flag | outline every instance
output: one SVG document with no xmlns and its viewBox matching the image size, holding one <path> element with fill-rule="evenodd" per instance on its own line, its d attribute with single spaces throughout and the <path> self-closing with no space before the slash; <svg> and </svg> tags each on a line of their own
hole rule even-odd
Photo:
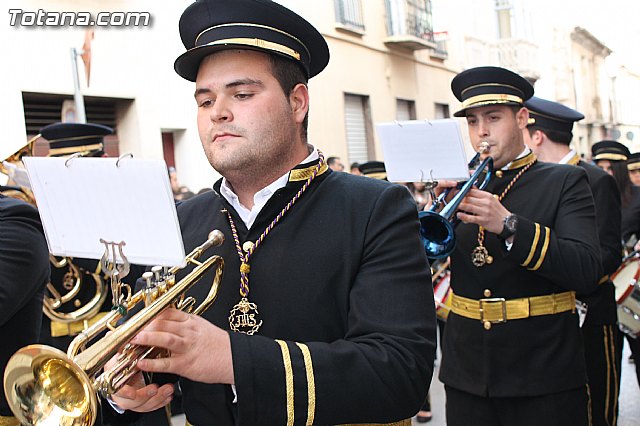
<svg viewBox="0 0 640 426">
<path fill-rule="evenodd" d="M 85 31 L 84 43 L 82 47 L 82 51 L 81 58 L 84 65 L 87 84 L 88 88 L 90 84 L 91 52 L 91 44 L 94 37 L 94 29 L 90 28 Z"/>
</svg>

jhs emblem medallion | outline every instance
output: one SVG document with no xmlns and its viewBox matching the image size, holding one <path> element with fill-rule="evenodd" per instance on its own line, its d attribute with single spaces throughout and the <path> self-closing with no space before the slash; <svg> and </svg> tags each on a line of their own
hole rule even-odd
<svg viewBox="0 0 640 426">
<path fill-rule="evenodd" d="M 248 301 L 247 298 L 242 298 L 240 302 L 234 306 L 230 312 L 229 321 L 230 327 L 232 331 L 252 335 L 257 332 L 262 324 L 262 320 L 258 320 L 258 314 L 257 305 Z"/>
<path fill-rule="evenodd" d="M 493 261 L 493 257 L 489 254 L 487 249 L 483 246 L 478 246 L 473 250 L 472 255 L 472 261 L 473 265 L 477 267 L 481 267 L 487 264 L 491 264 Z"/>
</svg>

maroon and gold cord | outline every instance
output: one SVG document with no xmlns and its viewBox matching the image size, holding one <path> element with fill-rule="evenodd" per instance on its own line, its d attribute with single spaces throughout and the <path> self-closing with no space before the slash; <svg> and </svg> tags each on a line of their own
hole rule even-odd
<svg viewBox="0 0 640 426">
<path fill-rule="evenodd" d="M 498 196 L 494 194 L 494 198 L 495 197 L 501 202 L 504 197 L 522 175 L 535 163 L 535 159 L 520 170 L 516 175 L 509 183 L 502 193 Z M 479 226 L 478 237 L 478 241 L 479 247 L 483 247 L 485 233 L 483 228 L 485 227 Z"/>
<path fill-rule="evenodd" d="M 262 246 L 263 241 L 284 215 L 304 193 L 319 173 L 324 164 L 324 155 L 318 150 L 319 158 L 319 162 L 308 179 L 296 194 L 279 213 L 267 227 L 253 245 L 248 249 L 246 255 L 243 251 L 239 239 L 236 227 L 231 215 L 228 210 L 224 210 L 227 214 L 238 255 L 241 262 L 240 269 L 240 293 L 241 297 L 246 298 L 249 293 L 249 287 L 250 257 L 261 244 Z"/>
</svg>

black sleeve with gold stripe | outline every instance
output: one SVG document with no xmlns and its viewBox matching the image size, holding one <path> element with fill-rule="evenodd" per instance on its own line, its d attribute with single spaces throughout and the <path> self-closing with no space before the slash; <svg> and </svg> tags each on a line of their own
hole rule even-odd
<svg viewBox="0 0 640 426">
<path fill-rule="evenodd" d="M 539 274 L 564 288 L 581 292 L 588 292 L 594 290 L 603 274 L 599 253 L 597 236 L 595 232 L 586 233 L 584 229 L 595 229 L 595 217 L 592 197 L 584 171 L 576 168 L 575 172 L 566 174 L 565 180 L 562 184 L 563 202 L 550 208 L 557 209 L 553 226 L 545 226 L 518 215 L 518 224 L 512 247 L 508 256 L 524 267 Z"/>
<path fill-rule="evenodd" d="M 252 340 L 237 334 L 231 334 L 236 362 L 234 368 L 245 368 L 249 364 L 254 371 L 240 371 L 236 373 L 239 409 L 239 424 L 253 423 L 247 419 L 263 418 L 283 425 L 306 424 L 314 424 L 316 408 L 315 376 L 311 354 L 307 344 L 257 337 Z M 261 389 L 269 389 L 269 392 L 260 392 Z"/>
</svg>

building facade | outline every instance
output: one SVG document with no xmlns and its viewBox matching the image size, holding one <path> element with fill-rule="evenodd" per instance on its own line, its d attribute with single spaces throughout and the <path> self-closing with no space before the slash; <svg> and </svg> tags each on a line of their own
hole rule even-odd
<svg viewBox="0 0 640 426">
<path fill-rule="evenodd" d="M 325 71 L 310 81 L 311 102 L 309 141 L 329 156 L 340 156 L 345 163 L 384 159 L 375 130 L 376 123 L 410 119 L 435 119 L 449 117 L 459 106 L 449 87 L 454 74 L 473 66 L 494 65 L 512 69 L 534 82 L 538 96 L 559 101 L 584 112 L 587 117 L 576 129 L 574 145 L 579 152 L 588 153 L 590 145 L 605 137 L 618 138 L 634 151 L 640 141 L 640 118 L 632 95 L 640 85 L 640 76 L 620 61 L 614 73 L 604 62 L 612 51 L 586 29 L 561 20 L 544 19 L 544 9 L 524 0 L 299 0 L 277 0 L 311 21 L 327 39 L 332 57 Z M 178 170 L 180 181 L 194 191 L 210 186 L 218 176 L 208 165 L 200 144 L 196 124 L 196 105 L 193 99 L 194 84 L 181 79 L 173 70 L 173 60 L 184 51 L 178 35 L 178 18 L 191 0 L 160 2 L 145 0 L 82 0 L 22 0 L 14 25 L 0 25 L 1 50 L 8 66 L 3 67 L 0 88 L 4 108 L 0 118 L 5 132 L 2 144 L 16 145 L 16 149 L 45 125 L 74 117 L 73 63 L 69 49 L 81 51 L 87 39 L 91 39 L 90 81 L 87 85 L 84 61 L 77 56 L 77 68 L 88 121 L 114 126 L 116 134 L 107 140 L 110 156 L 130 152 L 139 158 L 163 158 Z M 86 25 L 36 26 L 23 18 L 42 12 L 113 12 L 112 17 L 129 12 L 147 12 L 151 18 L 149 25 L 95 26 L 93 38 L 88 37 Z M 46 147 L 40 147 L 39 154 L 46 154 Z"/>
</svg>

